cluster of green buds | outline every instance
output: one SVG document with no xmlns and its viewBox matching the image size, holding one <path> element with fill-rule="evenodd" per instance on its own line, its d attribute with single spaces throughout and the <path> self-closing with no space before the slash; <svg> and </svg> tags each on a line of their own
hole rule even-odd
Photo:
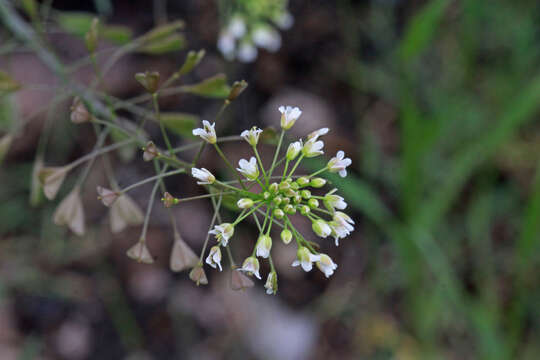
<svg viewBox="0 0 540 360">
<path fill-rule="evenodd" d="M 314 263 L 329 278 L 338 267 L 329 256 L 318 251 L 319 246 L 298 231 L 291 220 L 293 216 L 303 216 L 311 221 L 313 233 L 318 237 L 325 239 L 333 237 L 336 245 L 354 230 L 354 222 L 348 215 L 341 211 L 347 207 L 345 200 L 336 194 L 337 188 L 324 193 L 322 189 L 328 182 L 319 176 L 326 172 L 339 173 L 343 178 L 347 173 L 346 169 L 351 163 L 342 150 L 328 161 L 324 167 L 308 175 L 294 175 L 302 160 L 322 155 L 324 144 L 320 138 L 329 132 L 329 128 L 322 128 L 311 133 L 304 139 L 299 139 L 290 143 L 280 160 L 280 152 L 284 144 L 285 132 L 291 128 L 303 112 L 297 107 L 281 106 L 281 132 L 271 166 L 265 169 L 257 148 L 262 130 L 254 127 L 241 133 L 241 137 L 251 146 L 254 156 L 239 161 L 235 170 L 217 145 L 217 137 L 214 124 L 203 120 L 203 128 L 193 129 L 193 134 L 215 146 L 218 153 L 237 176 L 237 181 L 220 181 L 211 172 L 204 168 L 192 168 L 192 176 L 196 178 L 200 185 L 220 190 L 237 198 L 236 204 L 240 213 L 233 221 L 212 225 L 209 234 L 214 235 L 217 244 L 211 248 L 206 259 L 208 265 L 221 270 L 221 248 L 226 248 L 229 252 L 229 244 L 234 235 L 236 227 L 243 221 L 252 218 L 259 228 L 259 234 L 253 246 L 252 254 L 244 260 L 242 266 L 236 270 L 248 275 L 261 279 L 259 258 L 268 259 L 270 269 L 265 286 L 268 294 L 275 294 L 277 290 L 277 273 L 271 254 L 273 240 L 271 230 L 277 228 L 280 232 L 281 241 L 286 244 L 294 243 L 297 248 L 297 258 L 291 266 L 301 266 L 304 271 L 311 271 Z M 281 175 L 274 175 L 274 171 L 284 163 Z M 202 264 L 196 270 L 200 273 Z"/>
</svg>

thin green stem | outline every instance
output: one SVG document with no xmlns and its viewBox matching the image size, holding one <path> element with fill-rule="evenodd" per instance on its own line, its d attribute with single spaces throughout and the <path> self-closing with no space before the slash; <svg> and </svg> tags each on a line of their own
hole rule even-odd
<svg viewBox="0 0 540 360">
<path fill-rule="evenodd" d="M 254 146 L 252 146 L 254 152 L 257 160 L 261 169 L 265 182 L 267 185 L 268 187 L 268 183 L 269 181 L 265 171 L 264 167 L 257 149 L 256 145 Z"/>
<path fill-rule="evenodd" d="M 149 182 L 160 179 L 166 177 L 182 173 L 186 172 L 185 171 L 185 169 L 177 169 L 166 173 L 162 172 L 162 173 L 145 179 L 133 184 L 128 186 L 120 191 L 120 193 L 124 193 L 131 190 L 136 187 L 140 186 Z"/>
<path fill-rule="evenodd" d="M 242 180 L 242 179 L 239 173 L 238 172 L 230 163 L 219 147 L 217 143 L 214 143 L 213 145 L 220 156 L 233 173 L 234 173 L 243 189 L 246 190 L 246 187 Z"/>
<path fill-rule="evenodd" d="M 325 167 L 309 175 L 308 178 L 310 178 L 319 174 L 329 169 L 327 168 L 329 167 Z"/>
<path fill-rule="evenodd" d="M 286 161 L 282 177 L 281 176 L 281 181 L 285 180 L 286 174 L 287 174 L 288 166 L 290 161 L 287 158 Z"/>
<path fill-rule="evenodd" d="M 294 166 L 291 170 L 289 174 L 289 177 L 294 173 L 296 169 L 299 165 L 301 161 L 304 157 L 304 154 L 301 154 Z"/>
<path fill-rule="evenodd" d="M 284 136 L 285 130 L 282 130 L 280 136 L 276 149 L 272 163 L 268 176 L 269 177 L 271 177 L 276 163 L 283 140 Z"/>
<path fill-rule="evenodd" d="M 160 116 L 160 111 L 158 99 L 158 93 L 153 93 L 152 98 L 153 104 L 156 118 L 159 124 L 162 135 L 163 138 L 165 142 L 170 155 L 170 156 L 174 157 L 173 147 L 172 146 L 163 122 L 161 121 Z"/>
<path fill-rule="evenodd" d="M 146 239 L 146 235 L 149 222 L 149 220 L 153 205 L 156 193 L 160 183 L 159 181 L 156 181 L 151 192 L 151 193 L 146 213 L 144 220 L 143 227 L 140 238 L 140 241 L 145 241 Z M 165 165 L 161 171 L 162 172 L 153 178 L 157 179 L 161 179 L 160 175 L 164 175 L 166 170 L 167 170 L 168 165 Z"/>
<path fill-rule="evenodd" d="M 199 260 L 202 264 L 202 260 L 207 247 L 210 236 L 210 232 L 214 226 L 215 223 L 218 216 L 218 213 L 221 205 L 222 199 L 222 197 L 220 197 L 217 204 L 215 208 L 214 214 L 211 221 L 208 233 L 207 233 L 200 256 Z"/>
<path fill-rule="evenodd" d="M 178 199 L 178 203 L 201 199 L 210 198 L 218 196 L 222 196 L 227 195 L 234 194 L 234 192 L 221 192 L 219 193 L 213 193 L 209 194 L 201 195 Z"/>
<path fill-rule="evenodd" d="M 265 203 L 263 203 L 256 205 L 256 206 L 248 211 L 243 215 L 242 214 L 234 221 L 233 226 L 235 226 L 242 221 L 247 217 L 253 213 Z"/>
</svg>

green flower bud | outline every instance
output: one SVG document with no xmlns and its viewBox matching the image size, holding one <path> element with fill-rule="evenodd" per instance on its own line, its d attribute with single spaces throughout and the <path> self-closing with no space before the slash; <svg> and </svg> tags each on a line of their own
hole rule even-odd
<svg viewBox="0 0 540 360">
<path fill-rule="evenodd" d="M 302 190 L 300 193 L 301 197 L 307 200 L 311 198 L 311 192 L 308 190 Z"/>
<path fill-rule="evenodd" d="M 279 190 L 282 191 L 286 191 L 286 190 L 290 189 L 290 183 L 289 183 L 286 181 L 282 181 L 279 185 Z"/>
<path fill-rule="evenodd" d="M 323 220 L 319 219 L 312 222 L 312 228 L 315 233 L 316 234 L 321 237 L 324 238 L 328 237 L 331 233 L 331 229 L 329 225 Z"/>
<path fill-rule="evenodd" d="M 288 197 L 293 197 L 297 195 L 298 193 L 295 191 L 291 189 L 288 189 L 284 191 L 284 194 Z"/>
<path fill-rule="evenodd" d="M 278 187 L 279 187 L 277 183 L 273 182 L 275 183 L 270 184 L 268 190 L 273 194 L 277 193 L 278 191 Z"/>
<path fill-rule="evenodd" d="M 160 74 L 157 72 L 150 72 L 146 71 L 145 73 L 137 73 L 135 74 L 135 78 L 149 93 L 153 94 L 158 90 L 159 86 Z"/>
<path fill-rule="evenodd" d="M 292 182 L 291 184 L 291 188 L 294 190 L 298 190 L 299 188 L 299 186 L 297 182 Z"/>
<path fill-rule="evenodd" d="M 290 203 L 290 199 L 287 197 L 283 198 L 282 199 L 281 204 L 283 207 L 289 204 Z"/>
<path fill-rule="evenodd" d="M 293 202 L 293 203 L 298 204 L 302 201 L 302 197 L 298 194 L 297 194 L 292 198 Z"/>
<path fill-rule="evenodd" d="M 323 187 L 326 183 L 327 182 L 325 179 L 321 178 L 315 178 L 310 181 L 310 185 L 315 188 L 319 188 Z"/>
<path fill-rule="evenodd" d="M 296 181 L 297 184 L 301 187 L 307 186 L 310 182 L 309 178 L 305 176 L 298 178 Z"/>
<path fill-rule="evenodd" d="M 276 198 L 275 196 L 273 200 L 272 200 L 275 205 L 279 205 L 282 201 L 284 199 L 280 196 L 276 196 Z"/>
<path fill-rule="evenodd" d="M 270 198 L 271 194 L 269 192 L 265 191 L 263 194 L 263 198 L 266 200 Z"/>
<path fill-rule="evenodd" d="M 284 207 L 285 214 L 286 213 L 292 215 L 294 215 L 296 212 L 296 208 L 292 205 L 289 204 Z"/>
<path fill-rule="evenodd" d="M 281 219 L 283 218 L 285 214 L 284 211 L 278 208 L 279 209 L 274 210 L 273 215 L 274 213 L 274 215 L 277 219 Z"/>
<path fill-rule="evenodd" d="M 319 207 L 319 201 L 316 199 L 312 198 L 308 200 L 308 204 L 310 208 L 315 209 Z"/>
<path fill-rule="evenodd" d="M 302 205 L 300 208 L 300 213 L 305 216 L 309 213 L 310 213 L 310 209 L 309 206 L 305 205 Z"/>
<path fill-rule="evenodd" d="M 287 150 L 286 157 L 288 161 L 291 161 L 295 159 L 298 155 L 302 149 L 302 143 L 299 141 L 297 141 L 290 144 Z"/>
<path fill-rule="evenodd" d="M 284 244 L 288 244 L 291 242 L 292 238 L 292 233 L 290 230 L 286 229 L 284 229 L 281 233 L 281 238 Z"/>
<path fill-rule="evenodd" d="M 252 207 L 254 204 L 253 200 L 249 198 L 243 198 L 239 200 L 238 199 L 237 206 L 241 209 L 246 209 Z"/>
</svg>

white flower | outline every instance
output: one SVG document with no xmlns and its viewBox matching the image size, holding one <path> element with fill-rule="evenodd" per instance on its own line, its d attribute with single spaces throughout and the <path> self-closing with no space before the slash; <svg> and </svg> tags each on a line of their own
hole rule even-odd
<svg viewBox="0 0 540 360">
<path fill-rule="evenodd" d="M 321 136 L 325 135 L 329 132 L 329 128 L 323 128 L 316 130 L 307 135 L 307 139 L 309 140 L 313 139 L 317 140 L 319 136 Z"/>
<path fill-rule="evenodd" d="M 224 56 L 228 60 L 234 59 L 235 47 L 235 39 L 233 35 L 227 30 L 225 30 L 220 32 L 217 45 L 219 50 Z"/>
<path fill-rule="evenodd" d="M 263 48 L 271 52 L 276 52 L 281 46 L 281 37 L 278 31 L 271 27 L 266 25 L 259 26 L 253 31 L 252 36 L 253 41 L 258 47 Z"/>
<path fill-rule="evenodd" d="M 350 165 L 351 165 L 352 162 L 350 158 L 344 158 L 345 154 L 341 150 L 337 152 L 336 157 L 331 158 L 328 163 L 327 166 L 330 172 L 338 172 L 341 177 L 345 177 L 347 174 L 346 167 Z"/>
<path fill-rule="evenodd" d="M 258 240 L 256 246 L 256 256 L 264 258 L 268 258 L 269 256 L 272 245 L 272 240 L 270 236 L 266 235 L 261 235 Z"/>
<path fill-rule="evenodd" d="M 254 126 L 249 130 L 245 130 L 241 133 L 241 137 L 242 137 L 252 146 L 256 146 L 259 140 L 260 132 L 261 134 L 263 130 L 260 129 Z"/>
<path fill-rule="evenodd" d="M 258 53 L 257 48 L 250 42 L 248 41 L 244 41 L 240 44 L 237 55 L 239 61 L 246 63 L 248 63 L 253 62 L 256 58 Z"/>
<path fill-rule="evenodd" d="M 244 35 L 246 31 L 246 25 L 244 20 L 241 16 L 237 15 L 232 18 L 228 25 L 227 30 L 234 38 L 238 39 L 244 36 Z"/>
<path fill-rule="evenodd" d="M 346 208 L 347 204 L 344 200 L 344 198 L 338 195 L 335 195 L 332 193 L 334 190 L 324 196 L 323 202 L 327 209 L 333 212 L 337 209 L 342 210 Z"/>
<path fill-rule="evenodd" d="M 211 184 L 215 182 L 215 176 L 205 168 L 197 169 L 199 168 L 192 168 L 192 176 L 196 178 L 201 181 L 196 182 L 198 183 L 196 184 L 202 185 L 207 184 Z"/>
<path fill-rule="evenodd" d="M 351 225 L 356 223 L 346 214 L 342 212 L 338 211 L 333 215 L 333 221 L 329 222 L 329 224 L 332 230 L 332 236 L 334 237 L 336 246 L 339 246 L 339 239 L 344 238 L 350 234 L 354 230 L 354 226 Z"/>
<path fill-rule="evenodd" d="M 323 238 L 327 237 L 331 234 L 332 230 L 330 226 L 329 226 L 327 222 L 321 219 L 320 219 L 313 221 L 312 226 L 313 231 L 319 236 Z"/>
<path fill-rule="evenodd" d="M 214 234 L 217 241 L 223 246 L 227 246 L 229 240 L 232 236 L 234 233 L 234 227 L 232 224 L 228 223 L 223 223 L 215 226 L 213 230 L 209 231 L 210 234 Z"/>
<path fill-rule="evenodd" d="M 206 263 L 208 264 L 215 269 L 217 265 L 218 266 L 220 271 L 222 271 L 221 261 L 222 257 L 221 251 L 219 247 L 220 246 L 213 246 L 210 250 L 209 254 L 206 259 Z"/>
<path fill-rule="evenodd" d="M 312 270 L 312 263 L 320 260 L 320 256 L 312 254 L 307 248 L 302 246 L 298 249 L 297 254 L 297 260 L 295 260 L 292 264 L 293 268 L 294 267 L 301 265 L 304 271 L 308 272 Z"/>
<path fill-rule="evenodd" d="M 215 123 L 211 124 L 206 120 L 203 120 L 203 128 L 197 128 L 192 131 L 193 135 L 198 136 L 199 136 L 204 140 L 211 144 L 215 144 L 217 142 L 217 138 L 215 130 Z"/>
<path fill-rule="evenodd" d="M 270 272 L 267 278 L 267 280 L 264 286 L 266 289 L 266 293 L 270 295 L 272 294 L 276 294 L 277 290 L 277 274 L 273 271 L 271 272 Z"/>
<path fill-rule="evenodd" d="M 291 161 L 295 159 L 298 155 L 302 149 L 303 145 L 301 140 L 300 140 L 290 144 L 287 150 L 286 156 L 287 158 L 287 160 Z"/>
<path fill-rule="evenodd" d="M 291 28 L 294 23 L 294 19 L 291 13 L 287 11 L 286 11 L 282 13 L 274 20 L 274 21 L 279 28 L 283 30 L 287 30 Z"/>
<path fill-rule="evenodd" d="M 242 268 L 238 270 L 245 272 L 250 275 L 255 275 L 258 279 L 262 279 L 259 273 L 259 262 L 257 258 L 253 256 L 249 256 L 251 257 L 246 258 L 243 263 Z"/>
<path fill-rule="evenodd" d="M 307 141 L 304 145 L 302 149 L 303 154 L 308 158 L 315 157 L 324 153 L 321 149 L 325 146 L 324 145 L 323 141 L 317 140 L 317 138 L 316 137 Z"/>
<path fill-rule="evenodd" d="M 251 180 L 255 180 L 258 178 L 259 174 L 259 170 L 257 165 L 257 161 L 255 157 L 251 157 L 249 161 L 242 159 L 239 160 L 239 168 L 236 169 L 243 174 L 247 179 Z"/>
<path fill-rule="evenodd" d="M 355 223 L 351 217 L 344 213 L 340 211 L 336 211 L 333 217 L 333 220 L 339 223 L 345 227 L 348 231 L 353 231 L 354 229 L 353 224 L 355 224 Z"/>
<path fill-rule="evenodd" d="M 334 271 L 337 267 L 337 266 L 328 255 L 324 254 L 320 254 L 320 259 L 316 263 L 317 267 L 324 273 L 327 278 L 331 276 L 334 272 Z"/>
<path fill-rule="evenodd" d="M 291 128 L 303 112 L 298 107 L 284 106 L 280 106 L 278 110 L 281 112 L 281 127 L 285 130 L 287 130 Z"/>
</svg>

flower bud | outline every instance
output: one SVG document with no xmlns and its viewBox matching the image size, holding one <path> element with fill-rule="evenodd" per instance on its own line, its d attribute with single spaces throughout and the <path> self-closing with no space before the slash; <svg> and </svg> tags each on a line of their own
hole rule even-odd
<svg viewBox="0 0 540 360">
<path fill-rule="evenodd" d="M 268 188 L 269 191 L 273 194 L 277 193 L 279 188 L 278 184 L 274 182 L 275 183 L 270 184 Z"/>
<path fill-rule="evenodd" d="M 279 209 L 274 210 L 273 215 L 274 213 L 274 216 L 278 219 L 282 219 L 284 216 L 285 215 L 283 210 L 282 210 L 278 208 Z"/>
<path fill-rule="evenodd" d="M 309 200 L 311 197 L 311 192 L 308 190 L 302 190 L 300 193 L 301 197 L 307 200 Z"/>
<path fill-rule="evenodd" d="M 247 88 L 248 84 L 245 80 L 240 80 L 242 81 L 235 81 L 232 86 L 227 99 L 228 101 L 232 101 L 234 100 Z"/>
<path fill-rule="evenodd" d="M 202 266 L 203 265 L 199 263 L 192 269 L 189 275 L 190 279 L 195 282 L 198 287 L 201 283 L 202 285 L 206 285 L 208 284 L 208 280 L 206 276 L 205 272 Z"/>
<path fill-rule="evenodd" d="M 119 195 L 119 193 L 103 187 L 99 186 L 97 186 L 98 199 L 101 200 L 104 205 L 108 207 L 112 205 L 115 202 Z"/>
<path fill-rule="evenodd" d="M 268 258 L 272 245 L 272 240 L 270 236 L 266 235 L 262 234 L 264 235 L 259 236 L 256 246 L 256 255 L 259 257 Z"/>
<path fill-rule="evenodd" d="M 282 240 L 284 244 L 288 244 L 291 242 L 292 238 L 292 232 L 290 231 L 291 230 L 285 229 L 281 232 L 281 240 Z"/>
<path fill-rule="evenodd" d="M 254 126 L 249 130 L 245 130 L 241 133 L 241 137 L 252 146 L 255 147 L 258 143 L 260 135 L 263 131 L 255 126 Z"/>
<path fill-rule="evenodd" d="M 300 208 L 300 213 L 305 216 L 307 216 L 308 213 L 310 213 L 310 207 L 306 205 L 302 205 Z"/>
<path fill-rule="evenodd" d="M 231 289 L 237 291 L 246 289 L 254 286 L 254 282 L 248 277 L 241 272 L 235 269 L 233 269 L 231 273 Z"/>
<path fill-rule="evenodd" d="M 302 198 L 299 194 L 295 194 L 297 195 L 294 195 L 292 199 L 293 199 L 293 203 L 297 204 L 301 203 L 302 199 Z"/>
<path fill-rule="evenodd" d="M 147 71 L 144 73 L 137 73 L 135 74 L 135 78 L 149 93 L 153 94 L 158 90 L 159 86 L 160 74 L 157 72 L 151 72 Z"/>
<path fill-rule="evenodd" d="M 87 49 L 90 54 L 94 53 L 97 47 L 98 37 L 98 33 L 99 19 L 95 17 L 92 21 L 91 26 L 89 30 L 85 35 L 85 42 Z"/>
<path fill-rule="evenodd" d="M 174 233 L 174 242 L 170 258 L 170 268 L 173 272 L 177 272 L 182 271 L 186 269 L 195 267 L 200 259 L 197 256 L 193 251 L 181 237 L 178 233 Z"/>
<path fill-rule="evenodd" d="M 146 161 L 150 161 L 154 159 L 156 157 L 160 155 L 159 151 L 155 145 L 152 141 L 148 142 L 146 146 L 141 149 L 144 151 L 143 156 L 143 160 Z"/>
<path fill-rule="evenodd" d="M 288 161 L 293 161 L 298 155 L 302 149 L 302 145 L 301 141 L 297 141 L 290 144 L 287 150 L 286 157 Z"/>
<path fill-rule="evenodd" d="M 78 124 L 79 124 L 90 121 L 91 117 L 86 107 L 79 97 L 75 97 L 71 106 L 70 111 L 71 109 L 70 119 L 73 123 Z"/>
<path fill-rule="evenodd" d="M 289 204 L 290 203 L 290 199 L 288 197 L 284 197 L 283 199 L 282 197 L 281 206 L 283 207 Z"/>
<path fill-rule="evenodd" d="M 292 197 L 296 196 L 298 193 L 292 189 L 290 188 L 286 190 L 285 189 L 284 193 L 286 196 L 291 198 Z"/>
<path fill-rule="evenodd" d="M 259 266 L 260 268 L 259 262 L 257 258 L 253 256 L 250 256 L 244 260 L 242 267 L 240 270 L 245 272 L 250 275 L 255 275 L 258 279 L 262 279 L 259 273 Z"/>
<path fill-rule="evenodd" d="M 281 181 L 279 185 L 279 189 L 280 191 L 284 191 L 290 189 L 290 183 L 286 181 Z"/>
<path fill-rule="evenodd" d="M 139 261 L 137 262 L 148 264 L 153 264 L 154 260 L 149 251 L 147 247 L 144 239 L 140 239 L 137 243 L 127 250 L 127 256 L 134 260 Z"/>
<path fill-rule="evenodd" d="M 310 182 L 309 178 L 305 176 L 302 176 L 296 180 L 296 182 L 299 186 L 300 187 L 304 187 L 311 183 Z"/>
<path fill-rule="evenodd" d="M 327 181 L 324 179 L 319 177 L 317 178 L 313 178 L 310 182 L 310 186 L 311 186 L 315 188 L 319 188 L 323 187 L 326 183 Z"/>
<path fill-rule="evenodd" d="M 308 200 L 308 206 L 313 209 L 315 209 L 319 207 L 319 201 L 316 199 L 312 198 Z"/>
<path fill-rule="evenodd" d="M 276 198 L 275 196 L 273 200 L 272 200 L 275 205 L 280 205 L 281 201 L 282 203 L 283 198 L 280 196 L 276 196 Z"/>
<path fill-rule="evenodd" d="M 270 272 L 267 278 L 267 280 L 264 287 L 266 288 L 266 293 L 270 295 L 270 294 L 274 294 L 275 295 L 277 291 L 277 275 L 275 271 L 271 271 L 273 272 Z"/>
<path fill-rule="evenodd" d="M 162 199 L 161 200 L 166 208 L 169 208 L 173 206 L 173 205 L 177 205 L 179 203 L 179 199 L 172 196 L 169 192 L 165 192 L 165 193 Z"/>
<path fill-rule="evenodd" d="M 283 208 L 284 212 L 290 215 L 294 215 L 296 212 L 296 208 L 292 205 L 288 204 Z"/>
<path fill-rule="evenodd" d="M 263 198 L 266 200 L 270 198 L 271 196 L 271 194 L 267 191 L 266 190 L 263 194 Z"/>
<path fill-rule="evenodd" d="M 296 182 L 292 182 L 291 184 L 291 188 L 296 191 L 297 190 L 299 189 L 299 184 Z"/>
<path fill-rule="evenodd" d="M 319 219 L 312 222 L 312 228 L 315 233 L 316 234 L 321 237 L 324 238 L 328 237 L 331 233 L 331 229 L 329 225 L 323 220 Z"/>
<path fill-rule="evenodd" d="M 237 206 L 241 209 L 246 209 L 252 207 L 254 204 L 253 200 L 249 198 L 243 198 L 239 200 L 238 199 Z"/>
</svg>

